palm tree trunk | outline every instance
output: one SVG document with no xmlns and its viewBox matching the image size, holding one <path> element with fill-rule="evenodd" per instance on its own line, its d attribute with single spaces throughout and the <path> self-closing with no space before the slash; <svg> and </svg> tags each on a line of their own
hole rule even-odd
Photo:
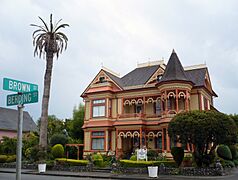
<svg viewBox="0 0 238 180">
<path fill-rule="evenodd" d="M 53 64 L 53 51 L 51 52 L 52 51 L 48 52 L 47 51 L 46 60 L 46 67 L 44 79 L 44 89 L 42 101 L 42 108 L 40 122 L 40 140 L 39 144 L 41 148 L 41 149 L 45 151 L 47 148 L 47 132 L 48 122 L 48 110 L 50 94 L 51 80 Z"/>
</svg>

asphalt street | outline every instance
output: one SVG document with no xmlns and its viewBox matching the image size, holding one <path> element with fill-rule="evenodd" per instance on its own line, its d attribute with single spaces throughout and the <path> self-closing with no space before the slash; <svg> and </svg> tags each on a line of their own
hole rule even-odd
<svg viewBox="0 0 238 180">
<path fill-rule="evenodd" d="M 93 180 L 91 179 L 95 180 L 95 178 L 78 177 L 67 177 L 61 176 L 63 177 L 57 176 L 51 176 L 39 175 L 23 174 L 22 173 L 22 178 L 20 179 L 25 180 Z M 0 173 L 0 180 L 15 180 L 16 178 L 16 177 L 15 173 Z M 96 179 L 99 180 L 103 180 L 101 179 Z"/>
</svg>

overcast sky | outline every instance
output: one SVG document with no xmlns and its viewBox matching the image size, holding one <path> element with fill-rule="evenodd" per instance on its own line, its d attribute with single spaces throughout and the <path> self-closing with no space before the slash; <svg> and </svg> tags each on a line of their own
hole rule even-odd
<svg viewBox="0 0 238 180">
<path fill-rule="evenodd" d="M 0 86 L 0 107 L 6 107 L 6 94 L 15 94 L 2 89 L 2 81 L 4 77 L 15 79 L 38 84 L 40 97 L 39 103 L 26 105 L 25 109 L 37 120 L 40 116 L 41 108 L 41 99 L 43 87 L 43 79 L 46 61 L 33 56 L 32 35 L 34 28 L 30 27 L 30 23 L 40 24 L 39 16 L 49 22 L 49 16 L 51 12 L 55 21 L 61 19 L 71 26 L 63 31 L 69 37 L 68 49 L 54 63 L 49 113 L 63 119 L 72 117 L 73 108 L 82 101 L 80 95 L 99 71 L 102 65 L 118 73 L 122 76 L 135 68 L 138 63 L 164 59 L 166 63 L 174 47 L 183 66 L 206 63 L 208 67 L 213 88 L 218 95 L 214 102 L 218 110 L 227 113 L 238 113 L 237 103 L 238 99 L 238 22 L 238 0 L 178 0 L 88 0 L 20 0 L 0 0 Z"/>
</svg>

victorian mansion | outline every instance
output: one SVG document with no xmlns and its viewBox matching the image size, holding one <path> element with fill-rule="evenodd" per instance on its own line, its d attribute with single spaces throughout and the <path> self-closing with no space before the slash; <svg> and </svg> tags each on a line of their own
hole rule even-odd
<svg viewBox="0 0 238 180">
<path fill-rule="evenodd" d="M 156 150 L 160 152 L 170 152 L 171 147 L 175 145 L 170 139 L 167 132 L 168 124 L 174 115 L 183 111 L 196 110 L 209 110 L 213 108 L 213 97 L 217 97 L 216 93 L 213 91 L 207 67 L 204 65 L 199 65 L 183 67 L 175 51 L 173 51 L 166 66 L 163 61 L 155 61 L 141 64 L 135 69 L 122 77 L 106 68 L 102 68 L 93 80 L 82 94 L 85 103 L 84 136 L 84 155 L 94 152 L 106 153 L 112 150 L 118 158 L 123 155 L 132 153 L 135 148 L 139 148 L 145 146 L 149 149 Z"/>
</svg>

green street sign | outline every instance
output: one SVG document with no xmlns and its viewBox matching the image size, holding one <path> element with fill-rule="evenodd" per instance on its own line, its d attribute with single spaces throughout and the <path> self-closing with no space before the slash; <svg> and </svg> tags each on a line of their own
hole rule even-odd
<svg viewBox="0 0 238 180">
<path fill-rule="evenodd" d="M 20 81 L 7 78 L 3 78 L 3 89 L 6 90 L 17 92 L 23 92 L 21 93 L 28 92 L 38 91 L 38 85 L 25 82 Z"/>
<path fill-rule="evenodd" d="M 34 91 L 34 92 L 21 93 L 17 94 L 7 95 L 7 106 L 10 106 L 22 104 L 27 104 L 34 103 L 38 102 L 38 91 Z"/>
</svg>

